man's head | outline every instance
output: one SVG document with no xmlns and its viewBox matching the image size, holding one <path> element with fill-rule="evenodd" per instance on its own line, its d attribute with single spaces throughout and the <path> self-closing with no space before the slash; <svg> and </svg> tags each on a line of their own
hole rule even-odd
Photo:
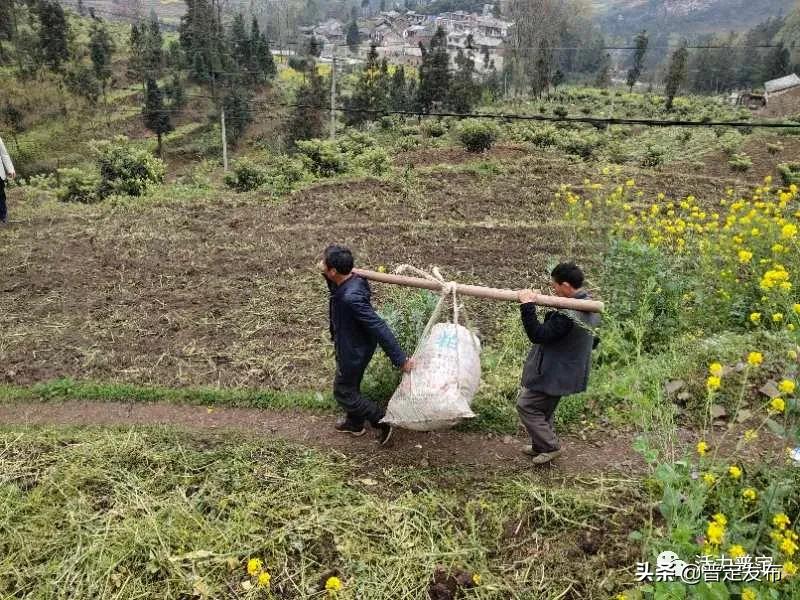
<svg viewBox="0 0 800 600">
<path fill-rule="evenodd" d="M 354 265 L 354 261 L 352 253 L 348 248 L 338 245 L 330 245 L 325 249 L 323 258 L 324 266 L 324 274 L 330 280 L 338 284 L 350 277 Z"/>
<path fill-rule="evenodd" d="M 583 287 L 584 275 L 580 268 L 573 263 L 561 263 L 554 268 L 551 273 L 551 285 L 557 296 L 564 297 L 573 297 L 577 290 Z"/>
</svg>

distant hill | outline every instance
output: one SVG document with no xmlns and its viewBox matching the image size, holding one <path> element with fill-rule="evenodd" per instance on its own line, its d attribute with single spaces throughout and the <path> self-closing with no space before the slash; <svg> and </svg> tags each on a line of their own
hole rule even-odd
<svg viewBox="0 0 800 600">
<path fill-rule="evenodd" d="M 634 32 L 642 29 L 666 31 L 688 35 L 693 35 L 712 32 L 740 31 L 745 30 L 771 17 L 780 17 L 790 13 L 797 0 L 592 0 L 597 18 L 606 33 L 618 35 L 630 35 Z"/>
</svg>

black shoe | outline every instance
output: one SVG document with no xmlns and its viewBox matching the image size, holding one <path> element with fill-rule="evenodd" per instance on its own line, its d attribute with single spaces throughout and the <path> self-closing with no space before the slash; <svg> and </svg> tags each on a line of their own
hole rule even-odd
<svg viewBox="0 0 800 600">
<path fill-rule="evenodd" d="M 378 433 L 378 443 L 382 446 L 386 445 L 390 440 L 392 436 L 393 432 L 393 428 L 390 424 L 386 423 L 381 423 L 376 426 Z"/>
<path fill-rule="evenodd" d="M 344 420 L 336 424 L 335 429 L 339 432 L 349 434 L 355 437 L 359 437 L 365 434 L 366 430 L 363 425 L 357 425 L 348 420 Z"/>
</svg>

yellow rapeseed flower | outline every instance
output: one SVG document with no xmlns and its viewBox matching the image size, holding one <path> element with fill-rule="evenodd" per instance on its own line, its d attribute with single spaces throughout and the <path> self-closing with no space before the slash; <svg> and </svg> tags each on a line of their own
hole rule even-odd
<svg viewBox="0 0 800 600">
<path fill-rule="evenodd" d="M 472 576 L 472 580 L 473 584 L 477 586 L 480 585 L 481 581 L 481 575 L 478 573 L 474 573 Z"/>
<path fill-rule="evenodd" d="M 785 409 L 785 401 L 781 397 L 777 397 L 772 399 L 770 403 L 770 411 L 776 413 L 783 413 Z"/>
<path fill-rule="evenodd" d="M 699 456 L 704 456 L 709 449 L 709 445 L 704 441 L 703 442 L 702 440 L 697 443 L 696 450 Z"/>
<path fill-rule="evenodd" d="M 711 473 L 705 473 L 703 476 L 703 480 L 706 485 L 711 486 L 715 483 L 716 479 L 716 477 Z"/>
<path fill-rule="evenodd" d="M 261 560 L 257 558 L 252 558 L 248 560 L 247 567 L 247 571 L 249 575 L 254 576 L 258 574 L 262 571 L 263 564 Z"/>
<path fill-rule="evenodd" d="M 753 488 L 747 488 L 742 491 L 742 496 L 746 501 L 750 502 L 754 502 L 757 498 L 757 491 Z"/>
<path fill-rule="evenodd" d="M 791 539 L 785 536 L 780 545 L 780 549 L 785 555 L 790 556 L 794 555 L 798 549 L 798 545 Z"/>
<path fill-rule="evenodd" d="M 729 467 L 728 471 L 730 476 L 734 479 L 738 479 L 741 477 L 742 473 L 741 469 L 737 466 L 733 465 Z"/>
<path fill-rule="evenodd" d="M 792 576 L 796 574 L 798 569 L 796 565 L 790 560 L 783 563 L 783 576 L 787 577 Z"/>
<path fill-rule="evenodd" d="M 713 521 L 708 523 L 707 530 L 707 538 L 710 544 L 717 546 L 721 545 L 723 542 L 725 534 L 725 526 Z"/>
<path fill-rule="evenodd" d="M 796 327 L 795 326 L 793 323 L 789 323 L 788 325 L 787 323 L 787 330 L 791 331 L 792 332 L 794 331 Z"/>
<path fill-rule="evenodd" d="M 749 429 L 744 432 L 744 439 L 747 443 L 748 442 L 752 441 L 758 438 L 758 434 L 756 430 L 750 429 Z"/>
<path fill-rule="evenodd" d="M 783 313 L 774 313 L 772 316 L 772 321 L 776 323 L 782 322 L 784 317 Z"/>
<path fill-rule="evenodd" d="M 723 513 L 717 513 L 713 515 L 712 520 L 716 523 L 724 527 L 726 524 L 727 526 L 728 521 L 726 517 Z"/>
<path fill-rule="evenodd" d="M 795 303 L 792 308 L 794 313 L 800 315 L 800 303 Z"/>
<path fill-rule="evenodd" d="M 744 548 L 741 545 L 737 544 L 730 547 L 728 551 L 728 554 L 731 558 L 736 559 L 746 555 L 747 554 Z"/>
<path fill-rule="evenodd" d="M 757 324 L 760 322 L 762 314 L 758 312 L 754 312 L 750 314 L 749 319 L 752 323 Z"/>
<path fill-rule="evenodd" d="M 749 352 L 747 359 L 748 364 L 752 366 L 756 366 L 761 365 L 763 361 L 763 357 L 762 353 L 758 352 Z"/>
<path fill-rule="evenodd" d="M 790 223 L 788 223 L 782 226 L 781 233 L 781 237 L 785 239 L 791 239 L 797 236 L 797 226 Z"/>
<path fill-rule="evenodd" d="M 794 350 L 789 350 L 787 353 L 787 357 L 792 360 L 797 360 L 798 358 L 798 353 Z"/>
<path fill-rule="evenodd" d="M 706 386 L 709 391 L 713 391 L 718 390 L 721 386 L 721 378 L 718 376 L 712 375 L 707 378 Z"/>
<path fill-rule="evenodd" d="M 789 395 L 793 394 L 796 388 L 796 384 L 793 380 L 785 379 L 778 384 L 778 388 L 780 392 L 784 394 Z"/>
<path fill-rule="evenodd" d="M 784 531 L 791 522 L 787 515 L 784 513 L 777 513 L 772 520 L 772 524 L 780 530 Z"/>
<path fill-rule="evenodd" d="M 342 582 L 337 576 L 333 576 L 328 578 L 325 585 L 325 589 L 329 592 L 339 592 L 342 588 Z"/>
<path fill-rule="evenodd" d="M 709 365 L 709 373 L 714 376 L 721 377 L 723 373 L 723 368 L 722 364 L 718 362 L 714 362 Z"/>
<path fill-rule="evenodd" d="M 271 576 L 268 572 L 262 571 L 258 576 L 257 582 L 259 586 L 264 587 L 270 587 Z"/>
<path fill-rule="evenodd" d="M 758 596 L 756 591 L 752 588 L 744 588 L 741 593 L 741 600 L 757 600 Z"/>
<path fill-rule="evenodd" d="M 738 251 L 738 258 L 740 263 L 749 263 L 753 257 L 753 253 L 749 251 L 743 249 Z"/>
<path fill-rule="evenodd" d="M 626 186 L 630 188 L 635 186 L 635 181 L 632 179 L 630 179 L 626 181 Z"/>
</svg>

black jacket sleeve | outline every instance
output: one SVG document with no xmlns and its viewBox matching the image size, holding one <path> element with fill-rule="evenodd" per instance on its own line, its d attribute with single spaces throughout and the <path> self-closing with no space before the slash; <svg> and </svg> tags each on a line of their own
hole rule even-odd
<svg viewBox="0 0 800 600">
<path fill-rule="evenodd" d="M 335 335 L 333 319 L 333 295 L 336 289 L 336 285 L 332 282 L 323 274 L 323 278 L 328 288 L 330 294 L 329 297 L 329 329 L 330 337 L 332 341 L 335 339 Z"/>
<path fill-rule="evenodd" d="M 407 358 L 390 328 L 382 318 L 377 314 L 366 296 L 361 294 L 347 295 L 347 301 L 357 320 L 374 335 L 381 347 L 395 366 L 399 368 L 406 362 Z"/>
<path fill-rule="evenodd" d="M 527 335 L 531 342 L 535 344 L 545 344 L 554 342 L 564 337 L 571 331 L 574 324 L 570 318 L 558 312 L 554 312 L 551 316 L 542 323 L 540 323 L 537 317 L 535 303 L 526 303 L 520 305 L 521 316 L 523 325 Z"/>
</svg>

